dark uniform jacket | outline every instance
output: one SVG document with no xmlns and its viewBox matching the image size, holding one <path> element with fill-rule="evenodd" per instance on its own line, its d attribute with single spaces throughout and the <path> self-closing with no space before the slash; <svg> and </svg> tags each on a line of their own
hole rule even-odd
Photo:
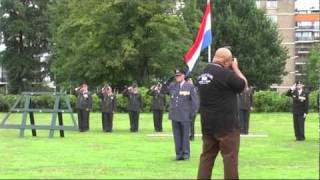
<svg viewBox="0 0 320 180">
<path fill-rule="evenodd" d="M 90 92 L 89 91 L 86 93 L 81 93 L 80 91 L 76 91 L 77 101 L 76 105 L 76 109 L 84 110 L 89 109 L 91 110 L 92 108 L 92 96 Z"/>
<path fill-rule="evenodd" d="M 199 92 L 200 98 L 200 109 L 202 129 L 202 133 L 205 134 L 212 135 L 216 133 L 225 132 L 229 132 L 235 129 L 240 129 L 240 122 L 238 116 L 237 97 L 236 95 L 242 91 L 245 87 L 245 81 L 239 77 L 229 69 L 226 69 L 222 66 L 218 64 L 208 64 L 207 66 L 200 75 L 197 79 L 197 84 Z"/>
<path fill-rule="evenodd" d="M 195 115 L 198 110 L 199 106 L 196 89 L 195 89 L 194 85 L 191 84 L 187 82 L 184 82 L 181 88 L 179 83 L 171 83 L 168 87 L 166 86 L 163 87 L 163 91 L 168 93 L 171 97 L 171 100 L 169 112 L 169 119 L 176 121 L 184 122 L 187 121 L 192 121 L 192 117 Z"/>
<path fill-rule="evenodd" d="M 152 100 L 152 110 L 165 110 L 166 102 L 165 94 L 162 93 L 158 91 L 154 90 L 150 90 L 149 92 L 148 90 L 148 94 L 153 97 Z"/>
<path fill-rule="evenodd" d="M 293 106 L 292 110 L 293 114 L 296 114 L 301 115 L 305 113 L 308 113 L 308 100 L 309 102 L 308 94 L 307 92 L 303 90 L 299 96 L 299 94 L 297 90 L 293 90 L 289 89 L 286 94 L 288 96 L 292 97 L 293 101 Z"/>
<path fill-rule="evenodd" d="M 246 90 L 244 91 L 239 94 L 238 95 L 238 106 L 240 110 L 245 110 L 249 111 L 251 109 L 252 103 L 252 95 L 251 90 Z"/>
<path fill-rule="evenodd" d="M 104 112 L 111 113 L 115 111 L 116 111 L 116 96 L 114 94 L 108 95 L 104 93 L 102 93 L 101 91 L 97 93 L 98 96 L 101 100 L 100 104 L 101 112 Z"/>
<path fill-rule="evenodd" d="M 128 99 L 127 110 L 130 111 L 139 111 L 143 109 L 143 99 L 140 93 L 134 93 L 130 92 L 126 89 L 123 93 L 123 95 L 127 97 Z"/>
</svg>

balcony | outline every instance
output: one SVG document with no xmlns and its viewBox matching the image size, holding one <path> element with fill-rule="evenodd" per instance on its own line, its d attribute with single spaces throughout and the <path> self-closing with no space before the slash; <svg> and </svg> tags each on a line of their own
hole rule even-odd
<svg viewBox="0 0 320 180">
<path fill-rule="evenodd" d="M 320 41 L 320 37 L 296 37 L 296 41 L 300 42 L 311 43 Z"/>
</svg>

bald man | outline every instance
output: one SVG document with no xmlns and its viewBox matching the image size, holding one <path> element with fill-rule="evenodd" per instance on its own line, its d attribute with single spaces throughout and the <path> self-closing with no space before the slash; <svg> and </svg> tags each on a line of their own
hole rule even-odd
<svg viewBox="0 0 320 180">
<path fill-rule="evenodd" d="M 212 62 L 208 65 L 198 77 L 197 82 L 200 98 L 200 105 L 201 125 L 203 145 L 203 149 L 200 158 L 198 173 L 198 179 L 210 179 L 212 175 L 212 171 L 215 159 L 219 152 L 219 150 L 223 158 L 224 168 L 224 175 L 225 179 L 238 179 L 238 156 L 240 140 L 240 122 L 237 113 L 237 99 L 236 94 L 241 92 L 245 89 L 247 82 L 245 77 L 239 69 L 237 59 L 233 58 L 230 50 L 223 48 L 219 48 L 216 52 Z"/>
</svg>

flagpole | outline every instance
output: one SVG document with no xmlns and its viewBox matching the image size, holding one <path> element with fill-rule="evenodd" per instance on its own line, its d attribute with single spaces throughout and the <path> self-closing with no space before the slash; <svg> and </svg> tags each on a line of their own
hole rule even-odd
<svg viewBox="0 0 320 180">
<path fill-rule="evenodd" d="M 208 48 L 208 63 L 212 62 L 211 61 L 211 43 Z M 211 3 L 210 2 L 210 0 L 207 0 L 207 4 Z M 210 23 L 210 28 L 211 26 L 211 25 Z M 211 12 L 210 15 L 211 16 Z M 209 18 L 211 19 L 211 17 Z M 209 22 L 211 23 L 211 21 Z"/>
</svg>

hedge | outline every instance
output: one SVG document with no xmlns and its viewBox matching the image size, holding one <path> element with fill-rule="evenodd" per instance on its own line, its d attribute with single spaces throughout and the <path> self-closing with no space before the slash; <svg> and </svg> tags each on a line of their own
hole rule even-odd
<svg viewBox="0 0 320 180">
<path fill-rule="evenodd" d="M 254 101 L 253 112 L 290 112 L 292 107 L 292 102 L 291 98 L 277 92 L 273 91 L 259 91 L 254 94 Z M 54 98 L 51 96 L 36 96 L 32 98 L 32 107 L 37 108 L 53 108 L 54 102 Z M 0 95 L 0 112 L 7 112 L 12 105 L 13 105 L 15 101 L 18 96 L 16 95 Z M 144 101 L 144 105 L 143 112 L 151 112 L 151 101 L 152 97 L 147 94 L 147 88 L 140 88 L 140 93 L 142 94 Z M 117 94 L 117 112 L 125 112 L 126 110 L 127 98 L 122 96 L 122 94 Z M 309 112 L 315 112 L 317 107 L 316 98 L 318 92 L 314 91 L 309 94 Z M 94 93 L 93 98 L 93 111 L 99 111 L 99 107 L 100 101 L 98 97 Z M 73 95 L 69 95 L 72 108 L 74 108 L 76 103 L 76 97 Z M 168 110 L 169 98 L 167 95 L 167 108 Z M 62 107 L 66 108 L 65 103 L 62 103 Z M 19 106 L 22 107 L 23 105 L 23 101 Z"/>
</svg>

